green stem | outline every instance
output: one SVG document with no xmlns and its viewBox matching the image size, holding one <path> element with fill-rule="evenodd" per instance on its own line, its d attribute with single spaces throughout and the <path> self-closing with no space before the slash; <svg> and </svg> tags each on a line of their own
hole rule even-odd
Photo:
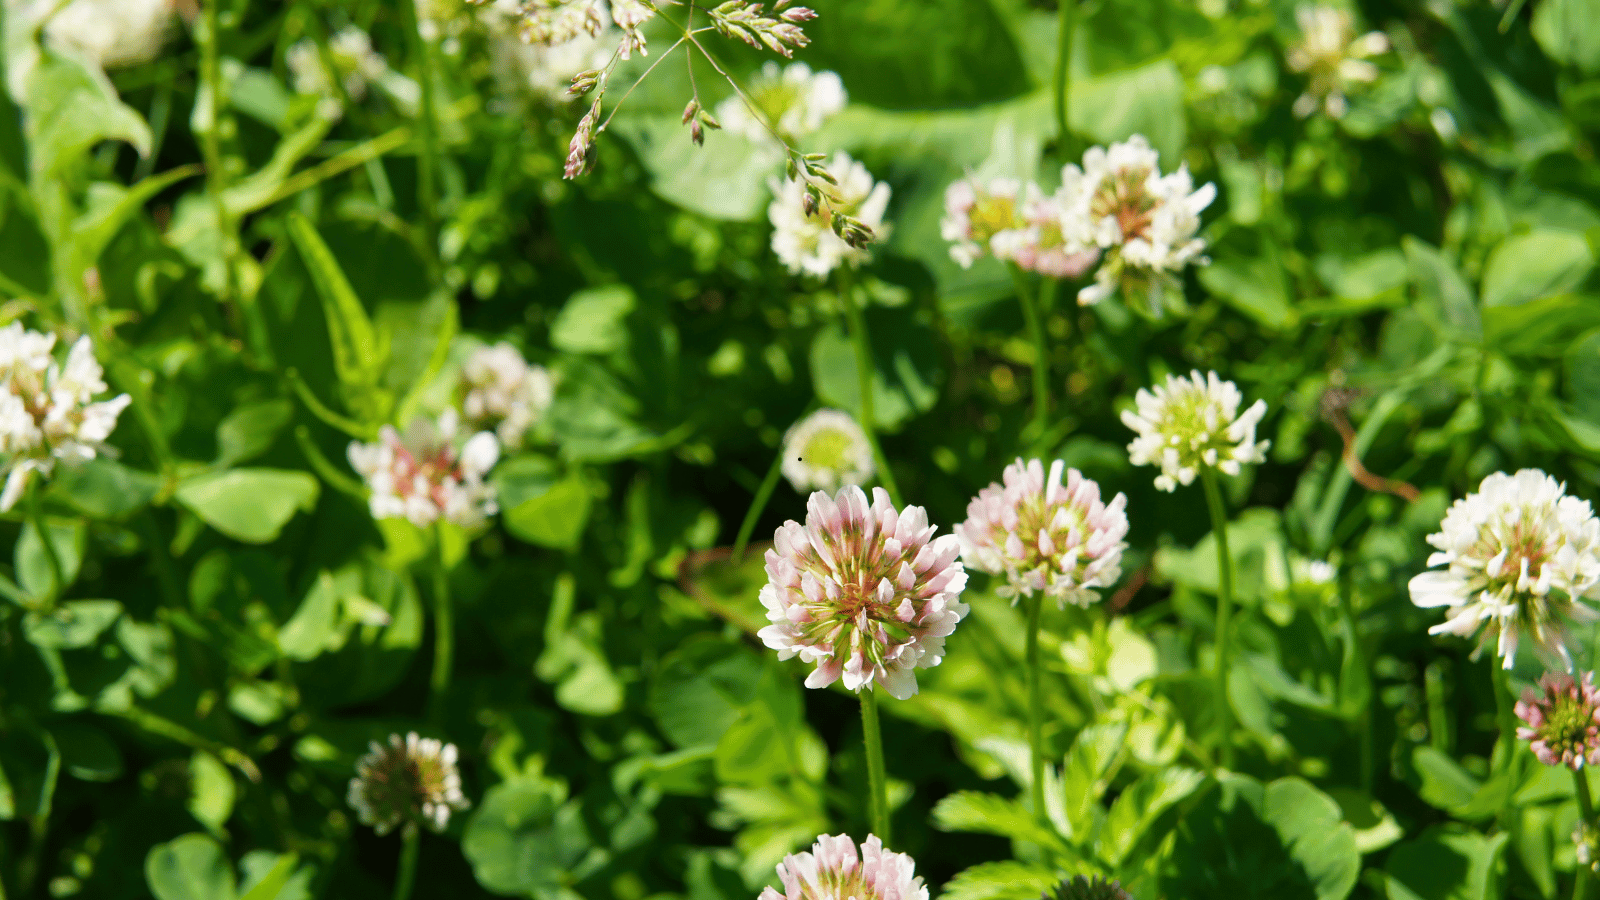
<svg viewBox="0 0 1600 900">
<path fill-rule="evenodd" d="M 885 845 L 890 845 L 890 827 L 885 766 L 880 727 L 874 686 L 870 683 L 860 691 L 860 697 L 870 794 L 870 819 L 872 831 Z"/>
<path fill-rule="evenodd" d="M 409 900 L 414 885 L 420 846 L 420 828 L 413 822 L 407 824 L 403 830 L 403 844 L 397 871 L 395 887 L 393 896 L 394 900 Z"/>
<path fill-rule="evenodd" d="M 1035 436 L 1042 434 L 1047 421 L 1050 402 L 1049 391 L 1049 349 L 1040 308 L 1021 268 L 1014 263 L 1008 263 L 1028 332 L 1034 346 L 1033 383 L 1033 417 L 1030 429 Z"/>
<path fill-rule="evenodd" d="M 40 485 L 42 476 L 32 476 L 26 489 L 27 515 L 44 550 L 51 576 L 50 588 L 46 596 L 41 599 L 41 607 L 47 610 L 53 608 L 65 588 L 64 569 L 44 514 Z"/>
<path fill-rule="evenodd" d="M 1221 752 L 1221 763 L 1224 768 L 1232 769 L 1234 758 L 1232 739 L 1232 713 L 1227 691 L 1230 656 L 1230 619 L 1233 594 L 1233 570 L 1227 539 L 1228 519 L 1214 467 L 1201 467 L 1201 477 L 1217 543 L 1219 574 L 1219 585 L 1216 630 L 1215 697 Z"/>
<path fill-rule="evenodd" d="M 1574 784 L 1579 806 L 1580 816 L 1584 831 L 1584 839 L 1588 840 L 1588 832 L 1595 827 L 1595 820 L 1593 802 L 1587 776 L 1588 768 L 1584 767 L 1573 771 Z M 1580 861 L 1577 866 L 1573 895 L 1573 900 L 1585 900 L 1587 893 L 1587 883 L 1591 866 Z"/>
<path fill-rule="evenodd" d="M 841 276 L 840 302 L 845 311 L 848 330 L 855 350 L 860 398 L 861 425 L 871 446 L 880 481 L 897 508 L 902 506 L 899 491 L 877 437 L 872 395 L 872 380 L 873 366 L 869 340 L 864 317 L 856 304 L 848 277 Z"/>
<path fill-rule="evenodd" d="M 754 496 L 750 507 L 739 529 L 732 552 L 732 562 L 736 566 L 743 561 L 744 553 L 756 523 L 775 488 L 781 474 L 784 448 L 780 447 L 779 451 Z"/>
<path fill-rule="evenodd" d="M 1042 677 L 1039 649 L 1040 623 L 1044 597 L 1041 592 L 1027 600 L 1029 604 L 1025 651 L 1025 671 L 1028 695 L 1028 736 L 1030 749 L 1032 781 L 1031 794 L 1035 820 L 1048 828 L 1049 822 L 1045 806 L 1044 773 L 1044 753 L 1042 737 L 1043 716 Z"/>
<path fill-rule="evenodd" d="M 1069 96 L 1071 76 L 1070 70 L 1073 48 L 1073 34 L 1075 29 L 1077 9 L 1077 0 L 1059 0 L 1059 13 L 1058 52 L 1054 78 L 1055 112 L 1058 130 L 1057 146 L 1061 159 L 1070 159 L 1067 149 L 1070 133 L 1069 119 L 1070 101 Z"/>
<path fill-rule="evenodd" d="M 444 525 L 442 521 L 435 525 L 434 544 L 434 557 L 432 561 L 433 591 L 435 606 L 435 651 L 430 683 L 432 717 L 436 722 L 442 714 L 443 702 L 451 680 L 453 648 L 453 615 L 449 587 L 449 577 L 444 558 Z"/>
<path fill-rule="evenodd" d="M 1342 623 L 1346 632 L 1348 661 L 1345 677 L 1370 679 L 1358 632 L 1353 603 L 1353 579 L 1341 572 L 1338 590 Z M 1371 702 L 1361 703 L 1356 722 L 1360 753 L 1360 774 L 1362 787 L 1369 792 L 1373 789 L 1375 774 L 1375 761 L 1372 743 L 1372 725 Z M 1370 680 L 1365 691 L 1370 699 Z M 1430 716 L 1436 713 L 1430 704 Z"/>
<path fill-rule="evenodd" d="M 1500 752 L 1495 766 L 1496 774 L 1504 773 L 1508 782 L 1502 808 L 1502 818 L 1509 817 L 1513 808 L 1513 797 L 1518 780 L 1519 756 L 1517 752 L 1516 727 L 1517 720 L 1514 709 L 1515 698 L 1509 682 L 1509 675 L 1498 656 L 1491 656 L 1490 661 L 1499 730 L 1498 742 Z"/>
<path fill-rule="evenodd" d="M 422 155 L 418 162 L 418 194 L 419 216 L 428 239 L 429 264 L 435 263 L 439 252 L 437 226 L 437 192 L 435 180 L 439 165 L 435 87 L 433 79 L 433 44 L 423 36 L 414 3 L 401 3 L 407 17 L 406 26 L 416 60 L 421 107 L 418 118 L 418 133 L 422 147 Z"/>
</svg>

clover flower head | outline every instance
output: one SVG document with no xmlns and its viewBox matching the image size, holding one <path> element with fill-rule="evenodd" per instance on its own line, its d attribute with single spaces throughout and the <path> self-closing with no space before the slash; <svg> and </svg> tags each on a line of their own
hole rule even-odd
<svg viewBox="0 0 1600 900">
<path fill-rule="evenodd" d="M 820 409 L 793 425 L 784 437 L 782 472 L 799 493 L 813 490 L 832 491 L 843 485 L 860 485 L 871 479 L 875 471 L 871 445 L 865 432 L 849 414 L 833 409 Z"/>
<path fill-rule="evenodd" d="M 1576 771 L 1600 763 L 1600 691 L 1593 685 L 1593 672 L 1585 672 L 1580 681 L 1567 674 L 1545 674 L 1540 681 L 1543 698 L 1529 688 L 1515 705 L 1515 714 L 1527 725 L 1516 730 L 1517 739 L 1530 741 L 1530 750 L 1546 765 L 1564 765 Z"/>
<path fill-rule="evenodd" d="M 1095 264 L 1101 256 L 1098 249 L 1068 244 L 1061 228 L 1062 210 L 1067 198 L 1060 192 L 1048 196 L 1034 183 L 1026 185 L 1021 226 L 1000 231 L 991 238 L 991 249 L 997 257 L 1014 262 L 1019 268 L 1055 278 L 1077 278 Z"/>
<path fill-rule="evenodd" d="M 922 879 L 914 875 L 915 863 L 909 855 L 885 850 L 880 839 L 870 834 L 860 846 L 859 855 L 855 842 L 847 835 L 820 835 L 810 851 L 787 855 L 776 869 L 784 888 L 782 894 L 770 886 L 764 889 L 758 900 L 927 900 L 929 893 Z"/>
<path fill-rule="evenodd" d="M 519 6 L 518 0 L 495 0 L 492 15 L 487 17 L 492 72 L 508 94 L 527 90 L 535 98 L 549 102 L 565 102 L 576 98 L 569 91 L 575 76 L 581 72 L 601 70 L 607 65 L 620 39 L 619 33 L 610 23 L 610 16 L 601 11 L 602 29 L 593 33 L 582 27 L 564 41 L 527 43 L 521 37 Z"/>
<path fill-rule="evenodd" d="M 945 215 L 941 222 L 941 236 L 952 243 L 949 254 L 964 268 L 969 268 L 978 259 L 991 252 L 991 240 L 999 233 L 1027 228 L 1027 221 L 1023 218 L 1020 198 L 1021 182 L 1010 178 L 997 178 L 984 182 L 971 175 L 950 184 L 945 193 Z"/>
<path fill-rule="evenodd" d="M 541 366 L 529 364 L 512 345 L 504 341 L 475 351 L 463 365 L 462 380 L 465 391 L 462 406 L 466 419 L 477 428 L 493 424 L 500 444 L 508 449 L 520 447 L 527 432 L 547 411 L 553 400 L 554 386 L 549 372 Z"/>
<path fill-rule="evenodd" d="M 1045 894 L 1043 900 L 1131 900 L 1129 893 L 1123 889 L 1118 881 L 1098 876 L 1077 875 L 1070 879 L 1060 882 L 1054 890 Z"/>
<path fill-rule="evenodd" d="M 436 831 L 443 831 L 453 811 L 465 810 L 471 805 L 463 794 L 457 766 L 457 747 L 434 739 L 424 739 L 413 731 L 403 738 L 393 733 L 386 745 L 371 741 L 369 752 L 356 761 L 357 776 L 350 781 L 346 801 L 356 811 L 360 823 L 372 826 L 379 835 L 385 835 L 399 825 L 411 830 L 419 822 Z"/>
<path fill-rule="evenodd" d="M 823 278 L 843 263 L 857 267 L 871 258 L 867 249 L 851 247 L 833 228 L 833 216 L 849 216 L 880 235 L 890 196 L 890 187 L 885 183 L 875 181 L 864 165 L 841 151 L 825 167 L 836 183 L 821 186 L 826 199 L 816 210 L 808 213 L 805 182 L 799 179 L 771 183 L 774 198 L 768 209 L 768 217 L 774 228 L 771 244 L 773 251 L 791 273 L 804 273 Z"/>
<path fill-rule="evenodd" d="M 303 95 L 319 95 L 336 98 L 335 79 L 352 101 L 361 101 L 366 95 L 369 85 L 381 79 L 389 70 L 384 57 L 374 51 L 369 34 L 354 25 L 341 29 L 328 41 L 328 58 L 326 62 L 315 41 L 309 38 L 301 39 L 288 49 L 285 60 L 291 75 L 291 82 L 296 92 Z M 332 74 L 325 63 L 332 62 Z"/>
<path fill-rule="evenodd" d="M 171 32 L 175 5 L 173 0 L 72 0 L 57 11 L 55 2 L 31 3 L 7 2 L 7 15 L 52 14 L 44 25 L 44 33 L 52 43 L 73 49 L 97 66 L 106 70 L 136 65 L 156 59 Z"/>
<path fill-rule="evenodd" d="M 881 685 L 892 696 L 904 700 L 917 692 L 914 669 L 935 666 L 942 660 L 945 640 L 969 609 L 959 598 L 967 577 L 959 560 L 960 542 L 953 534 L 935 539 L 924 509 L 911 505 L 897 512 L 883 488 L 874 488 L 871 506 L 861 488 L 847 484 L 833 498 L 820 491 L 810 494 L 805 526 L 790 520 L 776 531 L 774 548 L 765 554 L 768 582 L 759 595 L 771 621 L 757 635 L 784 660 L 795 656 L 817 667 L 804 682 L 810 688 L 823 688 L 838 680 L 854 692 Z"/>
<path fill-rule="evenodd" d="M 639 28 L 654 16 L 654 12 L 638 0 L 543 0 L 515 0 L 511 3 L 495 0 L 496 9 L 509 9 L 519 21 L 518 28 L 522 40 L 530 44 L 549 46 L 565 44 L 583 35 L 599 38 L 606 30 L 608 23 L 614 23 L 620 32 L 616 53 L 624 60 L 630 59 L 633 51 L 648 56 L 647 42 Z M 471 0 L 482 5 L 486 0 Z"/>
<path fill-rule="evenodd" d="M 1346 10 L 1330 6 L 1301 4 L 1294 13 L 1302 36 L 1286 53 L 1286 62 L 1292 71 L 1307 74 L 1309 81 L 1307 89 L 1294 103 L 1293 112 L 1304 119 L 1320 107 L 1332 118 L 1341 118 L 1349 108 L 1345 92 L 1354 86 L 1375 81 L 1379 73 L 1377 66 L 1367 60 L 1390 50 L 1389 40 L 1381 32 L 1375 31 L 1356 37 L 1352 14 Z"/>
<path fill-rule="evenodd" d="M 351 442 L 347 452 L 352 467 L 364 477 L 370 490 L 370 509 L 374 518 L 404 517 L 419 527 L 428 527 L 440 518 L 466 528 L 477 527 L 498 511 L 494 487 L 483 479 L 499 458 L 499 444 L 493 432 L 479 432 L 462 441 L 458 412 L 448 408 L 435 422 L 421 415 L 414 418 L 404 435 L 386 424 L 380 431 L 379 441 L 373 443 Z"/>
<path fill-rule="evenodd" d="M 969 504 L 967 521 L 955 527 L 965 565 L 992 574 L 1005 574 L 1008 583 L 996 592 L 1013 600 L 1042 591 L 1063 607 L 1068 601 L 1083 607 L 1099 599 L 1099 590 L 1112 586 L 1121 574 L 1120 563 L 1128 530 L 1125 495 L 1118 493 L 1109 504 L 1102 502 L 1098 485 L 1058 459 L 1052 463 L 1047 476 L 1040 460 L 1018 460 L 1003 471 L 1003 484 L 990 484 Z"/>
<path fill-rule="evenodd" d="M 1189 377 L 1171 376 L 1152 390 L 1140 389 L 1136 395 L 1136 410 L 1123 412 L 1120 420 L 1137 434 L 1129 445 L 1130 461 L 1135 465 L 1159 465 L 1160 473 L 1155 480 L 1156 488 L 1170 492 L 1191 483 L 1203 467 L 1213 467 L 1229 475 L 1238 475 L 1242 464 L 1263 462 L 1270 441 L 1255 441 L 1256 428 L 1267 408 L 1261 399 L 1241 413 L 1242 395 L 1234 383 L 1221 379 L 1214 371 L 1203 375 L 1195 370 Z"/>
<path fill-rule="evenodd" d="M 1430 634 L 1447 633 L 1469 638 L 1482 629 L 1477 653 L 1494 640 L 1504 668 L 1511 668 L 1521 640 L 1526 639 L 1549 661 L 1561 660 L 1565 669 L 1571 667 L 1567 622 L 1591 623 L 1600 615 L 1583 601 L 1600 598 L 1600 525 L 1588 502 L 1565 494 L 1564 485 L 1538 469 L 1523 469 L 1512 475 L 1494 473 L 1485 478 L 1477 491 L 1453 503 L 1437 532 L 1426 539 L 1438 551 L 1430 555 L 1427 565 L 1447 568 L 1419 573 L 1409 584 L 1412 601 L 1420 607 L 1446 607 L 1446 621 L 1429 628 Z"/>
<path fill-rule="evenodd" d="M 1158 154 L 1140 134 L 1106 148 L 1092 147 L 1085 153 L 1082 168 L 1072 164 L 1064 166 L 1058 204 L 1062 237 L 1069 249 L 1084 252 L 1098 248 L 1106 254 L 1093 284 L 1079 291 L 1079 304 L 1091 305 L 1111 296 L 1119 289 L 1140 286 L 1151 292 L 1153 312 L 1160 312 L 1159 297 L 1177 287 L 1176 274 L 1192 263 L 1205 263 L 1203 239 L 1198 238 L 1199 214 L 1215 199 L 1215 186 L 1210 183 L 1196 190 L 1184 164 L 1170 175 L 1161 175 Z"/>
<path fill-rule="evenodd" d="M 767 61 L 758 75 L 752 78 L 744 91 L 755 108 L 754 114 L 744 100 L 737 96 L 728 97 L 717 106 L 716 114 L 725 131 L 742 135 L 755 144 L 772 145 L 776 142 L 766 126 L 771 125 L 786 141 L 795 142 L 816 132 L 829 119 L 844 109 L 848 99 L 842 80 L 836 73 L 829 71 L 814 72 L 806 63 L 796 62 L 783 66 L 774 61 Z"/>
<path fill-rule="evenodd" d="M 34 473 L 49 478 L 57 462 L 72 466 L 80 465 L 107 451 L 105 443 L 131 399 L 127 394 L 96 402 L 94 397 L 108 390 L 90 338 L 83 336 L 71 346 L 63 363 L 54 358 L 55 335 L 25 329 L 18 321 L 0 330 L 0 453 L 5 459 L 0 468 L 7 475 L 0 494 L 0 511 L 9 511 L 21 497 Z"/>
</svg>

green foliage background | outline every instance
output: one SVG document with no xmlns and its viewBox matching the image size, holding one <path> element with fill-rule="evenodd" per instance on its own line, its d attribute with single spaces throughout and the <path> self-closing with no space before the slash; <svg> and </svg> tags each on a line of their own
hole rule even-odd
<svg viewBox="0 0 1600 900">
<path fill-rule="evenodd" d="M 781 857 L 827 832 L 865 836 L 865 770 L 853 697 L 800 688 L 803 667 L 760 648 L 759 559 L 735 567 L 725 552 L 785 429 L 815 401 L 850 409 L 860 400 L 832 286 L 789 277 L 767 249 L 767 163 L 743 140 L 715 132 L 696 150 L 679 124 L 686 67 L 663 65 L 600 138 L 596 173 L 577 183 L 559 177 L 578 109 L 505 93 L 477 36 L 422 55 L 401 5 L 385 0 L 218 1 L 215 72 L 202 48 L 212 4 L 155 61 L 101 78 L 70 57 L 46 52 L 26 97 L 0 100 L 0 276 L 4 317 L 95 339 L 114 390 L 133 395 L 107 458 L 57 476 L 46 490 L 47 537 L 12 513 L 0 527 L 15 548 L 0 604 L 0 890 L 11 896 L 270 898 L 387 896 L 401 842 L 356 826 L 343 792 L 367 741 L 414 729 L 457 743 L 473 809 L 422 842 L 419 893 L 606 899 L 753 897 Z M 914 700 L 884 705 L 897 848 L 949 899 L 1033 897 L 1060 871 L 1117 875 L 1139 897 L 1556 897 L 1572 879 L 1575 805 L 1567 774 L 1525 760 L 1517 783 L 1488 777 L 1496 731 L 1488 665 L 1462 641 L 1428 638 L 1437 613 L 1413 608 L 1405 590 L 1447 505 L 1492 472 L 1537 465 L 1591 499 L 1600 475 L 1600 17 L 1591 0 L 1535 0 L 1510 13 L 1480 0 L 1360 3 L 1359 16 L 1396 45 L 1340 121 L 1290 113 L 1304 82 L 1281 61 L 1298 34 L 1289 0 L 1221 0 L 1208 15 L 1184 0 L 1092 0 L 1074 30 L 1070 140 L 1057 142 L 1048 87 L 1057 52 L 1055 6 L 1018 0 L 818 0 L 804 61 L 841 73 L 853 101 L 806 149 L 847 149 L 893 187 L 888 237 L 864 272 L 886 453 L 905 496 L 945 530 L 1017 454 L 1058 456 L 1130 500 L 1126 589 L 1092 611 L 1045 612 L 1049 747 L 1062 764 L 1052 829 L 1036 826 L 1017 798 L 1027 771 L 1021 617 L 974 576 L 969 616 Z M 1052 310 L 1053 429 L 1024 441 L 1032 354 L 1006 272 L 991 260 L 962 271 L 937 233 L 945 186 L 968 170 L 1046 177 L 1081 148 L 1138 133 L 1220 191 L 1204 218 L 1212 263 L 1187 275 L 1188 314 L 1150 322 L 1117 303 Z M 454 533 L 444 549 L 457 615 L 456 676 L 439 718 L 426 717 L 432 598 L 423 538 L 409 524 L 373 521 L 343 455 L 351 435 L 438 405 L 471 343 L 506 339 L 558 375 L 557 396 L 532 445 L 495 467 L 503 514 L 481 534 Z M 1213 537 L 1197 489 L 1163 495 L 1128 465 L 1118 416 L 1137 388 L 1190 368 L 1215 369 L 1268 404 L 1269 461 L 1228 484 L 1242 607 L 1232 700 L 1242 730 L 1239 775 L 1209 771 Z M 379 95 L 333 119 L 287 87 L 285 48 L 353 22 L 397 70 L 431 82 L 437 127 Z M 1354 485 L 1324 401 L 1335 387 L 1367 469 L 1421 489 L 1414 503 Z M 803 514 L 803 498 L 781 484 L 756 533 Z M 71 577 L 55 612 L 32 602 L 49 588 L 48 539 Z M 758 55 L 719 43 L 738 73 L 755 71 Z M 1334 585 L 1305 577 L 1313 559 L 1340 566 Z M 12 60 L 34 37 L 8 26 Z"/>
</svg>

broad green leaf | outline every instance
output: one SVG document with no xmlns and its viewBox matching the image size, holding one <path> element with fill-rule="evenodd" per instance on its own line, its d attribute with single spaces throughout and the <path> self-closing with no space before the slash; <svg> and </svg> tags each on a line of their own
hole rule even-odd
<svg viewBox="0 0 1600 900">
<path fill-rule="evenodd" d="M 1099 802 L 1110 786 L 1110 782 L 1123 760 L 1123 749 L 1128 727 L 1123 723 L 1108 723 L 1089 726 L 1079 732 L 1068 752 L 1062 771 L 1059 797 L 1065 816 L 1065 827 L 1058 823 L 1069 839 L 1080 843 L 1087 840 L 1096 817 L 1101 811 Z M 1047 802 L 1052 806 L 1057 797 L 1048 797 Z"/>
<path fill-rule="evenodd" d="M 1189 796 L 1205 782 L 1205 776 L 1200 771 L 1179 767 L 1169 767 L 1143 776 L 1123 791 L 1111 805 L 1098 838 L 1097 854 L 1113 867 L 1121 866 L 1136 846 L 1149 841 L 1148 831 L 1166 811 Z"/>
<path fill-rule="evenodd" d="M 116 621 L 122 613 L 122 605 L 115 600 L 74 600 L 61 603 L 51 611 L 27 612 L 23 626 L 24 634 L 30 643 L 40 647 L 55 649 L 75 649 L 89 646 Z"/>
<path fill-rule="evenodd" d="M 74 58 L 46 48 L 41 52 L 38 66 L 28 76 L 26 114 L 31 162 L 35 178 L 44 179 L 83 164 L 91 148 L 105 140 L 125 140 L 141 155 L 149 155 L 152 139 L 149 127 L 138 113 L 121 102 L 115 89 L 105 75 Z"/>
<path fill-rule="evenodd" d="M 468 820 L 461 841 L 461 851 L 471 865 L 478 883 L 485 889 L 502 895 L 537 895 L 560 888 L 591 843 L 577 801 L 566 801 L 566 791 L 558 784 L 539 777 L 523 777 L 491 787 Z"/>
<path fill-rule="evenodd" d="M 864 317 L 868 327 L 873 368 L 871 386 L 874 418 L 878 428 L 895 431 L 911 418 L 931 409 L 938 399 L 938 385 L 942 378 L 933 331 L 913 319 L 906 309 L 869 309 Z M 840 327 L 832 323 L 815 334 L 809 356 L 814 390 L 821 401 L 850 412 L 859 418 L 861 411 L 861 391 L 855 346 Z"/>
<path fill-rule="evenodd" d="M 1299 318 L 1290 303 L 1289 286 L 1279 251 L 1271 241 L 1260 242 L 1258 255 L 1243 257 L 1219 251 L 1211 264 L 1200 268 L 1198 272 L 1202 286 L 1267 328 L 1281 330 L 1293 326 Z"/>
<path fill-rule="evenodd" d="M 57 597 L 76 581 L 82 563 L 88 530 L 82 521 L 46 518 L 46 528 L 61 571 L 62 584 L 55 584 L 55 573 L 39 531 L 32 520 L 25 523 L 14 549 L 14 561 L 19 585 L 34 597 L 43 597 L 54 588 Z"/>
<path fill-rule="evenodd" d="M 754 700 L 761 669 L 760 660 L 749 651 L 705 636 L 689 641 L 662 660 L 649 692 L 649 708 L 662 732 L 677 747 L 687 749 L 715 746 L 722 734 L 739 719 L 742 709 Z"/>
<path fill-rule="evenodd" d="M 505 508 L 502 516 L 506 529 L 513 535 L 530 543 L 555 549 L 573 550 L 579 546 L 587 521 L 591 499 L 590 489 L 579 475 L 571 475 L 553 485 L 544 493 L 524 499 L 515 506 Z"/>
<path fill-rule="evenodd" d="M 1600 328 L 1577 337 L 1567 349 L 1564 359 L 1564 368 L 1567 384 L 1566 394 L 1571 400 L 1575 409 L 1593 424 L 1600 425 Z"/>
<path fill-rule="evenodd" d="M 1005 861 L 980 863 L 959 873 L 946 885 L 941 895 L 942 900 L 1036 900 L 1057 884 L 1058 878 L 1053 869 L 1036 863 Z"/>
<path fill-rule="evenodd" d="M 1600 73 L 1600 27 L 1593 10 L 1584 0 L 1546 0 L 1535 7 L 1529 31 L 1544 51 L 1554 60 L 1577 69 L 1592 77 Z"/>
<path fill-rule="evenodd" d="M 299 856 L 295 853 L 279 854 L 257 850 L 246 854 L 240 862 L 239 877 L 240 900 L 311 900 L 312 867 L 298 867 Z"/>
<path fill-rule="evenodd" d="M 1186 146 L 1187 130 L 1183 76 L 1171 60 L 1161 59 L 1139 68 L 1109 73 L 1074 81 L 1069 121 L 1073 131 L 1103 145 L 1125 140 L 1134 135 L 1143 135 L 1161 155 L 1164 169 L 1175 168 Z"/>
<path fill-rule="evenodd" d="M 190 794 L 187 805 L 190 814 L 215 836 L 224 837 L 226 833 L 223 827 L 232 813 L 236 792 L 232 774 L 222 762 L 210 753 L 198 751 L 191 756 L 189 769 L 191 782 Z"/>
<path fill-rule="evenodd" d="M 230 412 L 216 427 L 218 454 L 215 464 L 218 468 L 227 468 L 249 460 L 267 451 L 293 417 L 293 406 L 287 399 L 272 399 L 241 405 Z"/>
<path fill-rule="evenodd" d="M 112 459 L 97 457 L 80 466 L 59 468 L 52 481 L 52 492 L 87 516 L 101 520 L 120 519 L 145 507 L 160 491 L 160 480 L 154 475 L 132 468 Z"/>
<path fill-rule="evenodd" d="M 1028 843 L 1051 846 L 1065 853 L 1066 848 L 1061 839 L 1053 830 L 1040 825 L 1031 812 L 1017 800 L 977 791 L 958 791 L 941 799 L 932 810 L 932 823 L 941 830 L 986 833 Z"/>
<path fill-rule="evenodd" d="M 763 216 L 770 199 L 767 180 L 781 176 L 784 154 L 775 144 L 753 142 L 742 134 L 713 129 L 705 134 L 705 146 L 695 146 L 679 114 L 652 115 L 622 117 L 611 127 L 630 142 L 651 176 L 651 188 L 664 199 L 684 209 L 715 219 L 737 221 L 753 221 Z"/>
<path fill-rule="evenodd" d="M 571 353 L 607 354 L 623 348 L 628 344 L 624 321 L 634 311 L 637 301 L 631 289 L 623 285 L 607 285 L 587 289 L 574 293 L 560 311 L 551 327 L 550 338 L 553 347 Z"/>
<path fill-rule="evenodd" d="M 1389 855 L 1384 871 L 1389 896 L 1395 900 L 1489 900 L 1502 895 L 1496 891 L 1496 867 L 1510 835 L 1503 832 L 1489 837 L 1452 827 L 1430 828 L 1419 837 L 1399 845 Z"/>
<path fill-rule="evenodd" d="M 1453 759 L 1430 746 L 1418 745 L 1412 750 L 1412 762 L 1419 779 L 1418 794 L 1431 805 L 1446 811 L 1459 809 L 1466 806 L 1482 787 L 1482 783 Z"/>
<path fill-rule="evenodd" d="M 1402 237 L 1401 243 L 1420 304 L 1433 311 L 1438 319 L 1458 329 L 1469 338 L 1481 337 L 1483 329 L 1476 298 L 1470 286 L 1453 262 L 1438 249 L 1409 235 Z"/>
<path fill-rule="evenodd" d="M 192 476 L 180 483 L 176 493 L 177 500 L 222 534 L 241 542 L 262 544 L 274 541 L 297 510 L 309 512 L 315 507 L 320 484 L 305 472 L 260 468 L 241 468 Z"/>
<path fill-rule="evenodd" d="M 1482 287 L 1483 303 L 1486 307 L 1512 306 L 1566 292 L 1578 286 L 1595 265 L 1594 253 L 1581 233 L 1551 229 L 1537 229 L 1530 232 L 1511 236 L 1496 247 L 1485 264 Z"/>
<path fill-rule="evenodd" d="M 235 900 L 236 894 L 234 874 L 222 849 L 211 836 L 192 832 L 152 848 L 146 858 L 145 871 L 148 886 L 158 900 Z"/>
</svg>

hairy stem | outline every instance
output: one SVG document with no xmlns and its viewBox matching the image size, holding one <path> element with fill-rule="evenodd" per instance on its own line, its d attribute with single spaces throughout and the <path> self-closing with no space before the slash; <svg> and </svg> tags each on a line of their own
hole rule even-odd
<svg viewBox="0 0 1600 900">
<path fill-rule="evenodd" d="M 407 824 L 403 830 L 403 845 L 398 865 L 393 900 L 410 900 L 414 884 L 420 846 L 420 829 L 414 822 Z"/>
<path fill-rule="evenodd" d="M 431 717 L 436 723 L 442 715 L 443 701 L 451 680 L 453 648 L 453 615 L 449 587 L 449 577 L 444 558 L 444 525 L 442 521 L 435 525 L 434 544 L 434 557 L 432 561 L 433 591 L 435 606 L 435 652 L 430 682 Z"/>
<path fill-rule="evenodd" d="M 1029 335 L 1034 346 L 1033 385 L 1033 416 L 1030 428 L 1035 436 L 1042 434 L 1047 422 L 1050 402 L 1049 348 L 1040 307 L 1023 271 L 1014 262 L 1008 264 Z"/>
<path fill-rule="evenodd" d="M 1595 827 L 1595 819 L 1593 803 L 1587 775 L 1587 766 L 1573 771 L 1575 790 L 1577 797 L 1584 836 L 1587 841 L 1589 831 Z M 1578 861 L 1573 894 L 1573 900 L 1585 900 L 1591 865 Z"/>
<path fill-rule="evenodd" d="M 1231 649 L 1230 634 L 1230 620 L 1233 595 L 1233 570 L 1227 539 L 1228 519 L 1214 467 L 1201 468 L 1201 476 L 1216 539 L 1219 571 L 1219 583 L 1216 627 L 1215 698 L 1221 760 L 1222 767 L 1231 769 L 1234 762 L 1232 738 L 1232 711 L 1228 696 L 1228 680 Z"/>
<path fill-rule="evenodd" d="M 1031 796 L 1035 820 L 1048 828 L 1049 822 L 1045 806 L 1044 775 L 1044 751 L 1042 737 L 1043 716 L 1042 675 L 1039 651 L 1039 633 L 1044 594 L 1038 593 L 1029 599 L 1025 652 L 1025 671 L 1028 695 L 1028 733 L 1032 779 Z"/>
<path fill-rule="evenodd" d="M 869 683 L 859 693 L 860 697 L 870 794 L 870 821 L 872 832 L 886 845 L 890 845 L 890 829 L 885 766 L 878 712 L 874 685 Z"/>
<path fill-rule="evenodd" d="M 873 366 L 868 333 L 863 314 L 856 304 L 852 287 L 845 268 L 841 267 L 840 301 L 845 311 L 847 325 L 855 351 L 860 397 L 861 425 L 871 446 L 880 481 L 897 508 L 902 506 L 900 494 L 878 440 L 873 406 L 872 383 Z"/>
</svg>

